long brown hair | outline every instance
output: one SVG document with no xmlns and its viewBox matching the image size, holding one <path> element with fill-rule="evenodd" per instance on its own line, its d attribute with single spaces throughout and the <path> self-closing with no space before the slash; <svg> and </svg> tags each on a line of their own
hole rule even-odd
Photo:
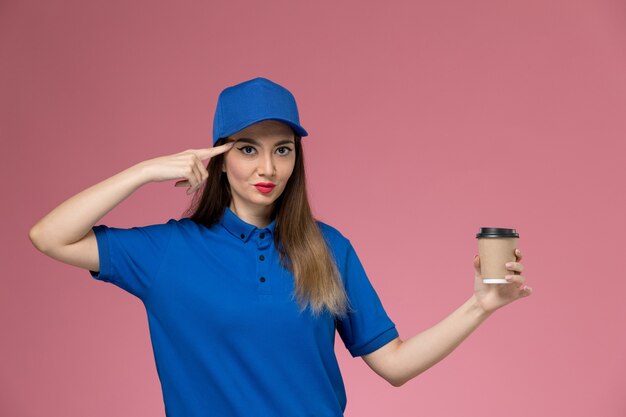
<svg viewBox="0 0 626 417">
<path fill-rule="evenodd" d="M 281 265 L 293 274 L 295 282 L 292 300 L 295 295 L 302 313 L 309 304 L 315 317 L 325 309 L 336 317 L 344 317 L 351 308 L 334 258 L 321 231 L 312 214 L 307 195 L 304 162 L 300 136 L 294 133 L 295 139 L 295 166 L 283 192 L 276 201 L 271 217 L 276 219 L 274 235 L 274 243 L 279 252 Z M 231 190 L 226 174 L 222 170 L 224 154 L 221 153 L 210 158 L 207 168 L 208 178 L 201 192 L 195 194 L 189 207 L 184 213 L 196 222 L 210 227 L 218 222 L 231 201 Z M 222 137 L 214 146 L 220 146 L 227 141 Z"/>
</svg>

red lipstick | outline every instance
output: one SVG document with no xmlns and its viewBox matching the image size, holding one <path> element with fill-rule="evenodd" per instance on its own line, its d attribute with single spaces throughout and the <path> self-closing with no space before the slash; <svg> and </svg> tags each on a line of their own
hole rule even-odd
<svg viewBox="0 0 626 417">
<path fill-rule="evenodd" d="M 255 184 L 256 189 L 263 193 L 268 193 L 272 191 L 275 186 L 275 184 L 267 182 L 262 182 Z"/>
</svg>

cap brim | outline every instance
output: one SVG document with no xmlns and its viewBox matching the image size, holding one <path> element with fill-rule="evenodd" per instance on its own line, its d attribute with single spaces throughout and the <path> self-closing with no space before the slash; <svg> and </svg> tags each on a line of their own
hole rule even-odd
<svg viewBox="0 0 626 417">
<path fill-rule="evenodd" d="M 224 136 L 229 136 L 239 131 L 244 129 L 249 126 L 264 120 L 274 120 L 279 121 L 288 125 L 300 136 L 305 137 L 303 136 L 308 136 L 308 132 L 300 126 L 288 120 L 278 117 L 264 117 L 250 121 L 247 121 L 245 124 L 234 129 L 233 131 L 225 133 Z"/>
</svg>

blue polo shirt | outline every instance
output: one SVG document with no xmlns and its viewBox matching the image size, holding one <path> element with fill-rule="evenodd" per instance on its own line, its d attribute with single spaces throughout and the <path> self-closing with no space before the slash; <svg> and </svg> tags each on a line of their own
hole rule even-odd
<svg viewBox="0 0 626 417">
<path fill-rule="evenodd" d="M 345 319 L 336 320 L 326 311 L 315 319 L 308 308 L 300 314 L 296 298 L 291 296 L 294 286 L 293 275 L 280 265 L 278 252 L 273 242 L 275 222 L 262 229 L 243 221 L 228 206 L 218 224 L 208 228 L 188 218 L 169 220 L 165 223 L 125 229 L 98 225 L 93 227 L 99 251 L 100 272 L 89 271 L 93 278 L 112 283 L 142 300 L 147 312 L 150 335 L 167 417 L 241 416 L 338 417 L 343 415 L 347 402 L 345 388 L 334 350 L 335 329 L 352 356 L 357 357 L 375 351 L 399 335 L 370 282 L 350 241 L 335 228 L 320 221 L 316 221 L 335 258 L 353 310 Z"/>
</svg>

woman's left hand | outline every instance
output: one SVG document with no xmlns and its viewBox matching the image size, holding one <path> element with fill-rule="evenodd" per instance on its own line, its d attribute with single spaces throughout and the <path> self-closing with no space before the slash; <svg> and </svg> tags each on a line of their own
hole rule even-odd
<svg viewBox="0 0 626 417">
<path fill-rule="evenodd" d="M 514 253 L 518 261 L 505 265 L 508 270 L 513 271 L 512 274 L 506 276 L 513 278 L 508 284 L 486 284 L 482 282 L 480 266 L 480 260 L 478 254 L 474 259 L 475 282 L 474 287 L 475 298 L 485 311 L 490 313 L 505 305 L 510 303 L 515 300 L 528 296 L 532 293 L 532 289 L 524 284 L 525 280 L 524 276 L 519 274 L 524 270 L 523 265 L 519 262 L 522 258 L 521 252 L 517 248 Z"/>
</svg>

